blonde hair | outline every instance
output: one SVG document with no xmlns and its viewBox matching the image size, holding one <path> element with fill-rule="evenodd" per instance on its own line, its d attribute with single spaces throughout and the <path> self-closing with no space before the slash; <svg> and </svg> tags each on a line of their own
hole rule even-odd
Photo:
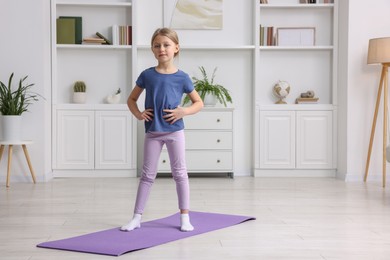
<svg viewBox="0 0 390 260">
<path fill-rule="evenodd" d="M 151 46 L 153 46 L 153 43 L 156 37 L 160 35 L 163 36 L 167 37 L 171 40 L 176 44 L 179 45 L 179 41 L 177 33 L 173 30 L 169 28 L 163 27 L 165 28 L 160 28 L 156 29 L 153 35 L 152 34 L 151 42 Z M 179 50 L 178 52 L 174 54 L 175 58 L 179 53 Z"/>
</svg>

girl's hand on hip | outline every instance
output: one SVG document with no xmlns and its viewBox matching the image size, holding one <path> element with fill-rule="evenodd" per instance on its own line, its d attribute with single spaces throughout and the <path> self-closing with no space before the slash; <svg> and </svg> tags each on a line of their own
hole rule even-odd
<svg viewBox="0 0 390 260">
<path fill-rule="evenodd" d="M 185 113 L 183 108 L 182 107 L 178 107 L 174 109 L 165 109 L 162 111 L 166 113 L 167 114 L 163 116 L 164 119 L 171 124 L 173 124 L 177 121 L 185 116 Z"/>
<path fill-rule="evenodd" d="M 140 116 L 137 116 L 137 119 L 142 120 L 148 121 L 146 122 L 152 121 L 153 117 L 153 109 L 147 109 L 145 110 L 138 115 Z"/>
</svg>

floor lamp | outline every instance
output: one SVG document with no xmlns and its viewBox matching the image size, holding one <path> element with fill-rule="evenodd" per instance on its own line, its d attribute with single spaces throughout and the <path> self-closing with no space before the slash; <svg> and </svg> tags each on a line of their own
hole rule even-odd
<svg viewBox="0 0 390 260">
<path fill-rule="evenodd" d="M 381 99 L 382 88 L 383 90 L 384 99 L 383 124 L 383 160 L 382 165 L 383 177 L 383 188 L 386 184 L 386 149 L 387 143 L 388 105 L 388 68 L 390 65 L 390 37 L 386 37 L 384 38 L 377 38 L 369 40 L 368 56 L 367 61 L 368 64 L 382 64 L 382 69 L 376 102 L 375 111 L 371 131 L 370 141 L 369 146 L 366 164 L 364 180 L 366 183 L 367 179 L 373 142 L 375 131 L 377 118 L 379 106 Z"/>
</svg>

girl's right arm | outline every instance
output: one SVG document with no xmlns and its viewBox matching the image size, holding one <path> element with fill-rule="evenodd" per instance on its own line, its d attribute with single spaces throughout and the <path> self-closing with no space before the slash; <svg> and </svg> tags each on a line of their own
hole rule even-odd
<svg viewBox="0 0 390 260">
<path fill-rule="evenodd" d="M 143 91 L 143 89 L 136 85 L 133 89 L 127 100 L 127 104 L 131 112 L 138 120 L 142 120 L 151 121 L 153 117 L 153 109 L 147 109 L 142 112 L 139 109 L 137 103 L 137 101 L 139 97 Z"/>
</svg>

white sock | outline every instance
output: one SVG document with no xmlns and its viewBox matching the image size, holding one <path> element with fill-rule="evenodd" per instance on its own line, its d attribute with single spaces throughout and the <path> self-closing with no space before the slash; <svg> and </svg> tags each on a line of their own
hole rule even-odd
<svg viewBox="0 0 390 260">
<path fill-rule="evenodd" d="M 185 231 L 185 232 L 189 231 L 193 231 L 194 229 L 194 228 L 190 222 L 190 219 L 189 214 L 181 214 L 181 231 Z"/>
<path fill-rule="evenodd" d="M 141 219 L 142 215 L 140 214 L 134 214 L 133 218 L 132 219 L 128 224 L 121 227 L 120 229 L 123 231 L 130 231 L 141 227 Z"/>
</svg>

